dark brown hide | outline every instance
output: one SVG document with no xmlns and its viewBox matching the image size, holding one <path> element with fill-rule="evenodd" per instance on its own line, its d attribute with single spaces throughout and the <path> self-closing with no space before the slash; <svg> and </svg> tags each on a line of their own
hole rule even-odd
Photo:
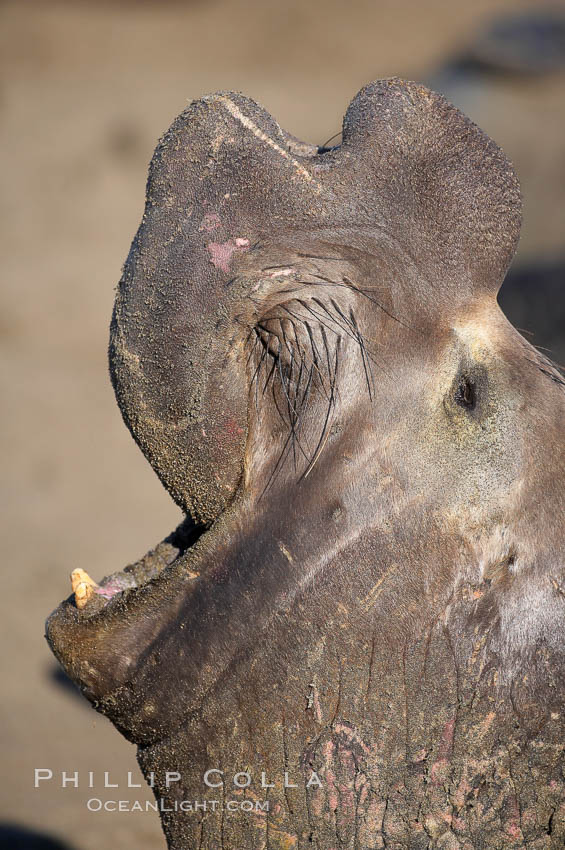
<svg viewBox="0 0 565 850">
<path fill-rule="evenodd" d="M 112 379 L 126 424 L 169 492 L 192 520 L 132 570 L 109 578 L 81 612 L 70 598 L 49 617 L 46 634 L 55 654 L 92 703 L 138 746 L 141 768 L 156 775 L 156 797 L 164 800 L 163 825 L 170 847 L 236 850 L 332 848 L 554 848 L 565 843 L 565 785 L 563 769 L 564 625 L 565 385 L 559 372 L 515 331 L 497 307 L 496 296 L 520 235 L 520 197 L 516 176 L 499 148 L 443 98 L 413 83 L 385 79 L 363 88 L 346 112 L 341 146 L 327 150 L 304 145 L 286 134 L 262 108 L 240 95 L 224 92 L 192 103 L 161 140 L 151 164 L 145 213 L 124 268 L 112 322 L 110 356 Z M 268 801 L 268 811 L 229 812 L 229 800 Z M 207 799 L 219 805 L 195 812 L 174 811 L 174 801 Z M 209 789 L 202 776 L 211 767 L 224 771 L 224 786 Z M 231 778 L 244 770 L 253 776 L 249 789 L 235 789 Z M 166 787 L 165 771 L 179 771 L 183 781 Z M 307 785 L 314 770 L 322 783 Z M 275 787 L 261 788 L 262 773 Z"/>
</svg>

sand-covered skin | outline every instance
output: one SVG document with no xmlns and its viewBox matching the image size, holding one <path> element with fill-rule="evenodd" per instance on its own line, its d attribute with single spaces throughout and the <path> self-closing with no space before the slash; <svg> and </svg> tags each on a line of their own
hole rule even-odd
<svg viewBox="0 0 565 850">
<path fill-rule="evenodd" d="M 459 47 L 489 10 L 515 8 L 512 2 L 464 3 L 457 12 L 447 3 L 365 2 L 284 3 L 220 2 L 119 4 L 5 2 L 0 10 L 1 118 L 4 158 L 2 202 L 3 278 L 0 329 L 3 407 L 2 432 L 3 611 L 2 729 L 4 790 L 0 798 L 1 820 L 64 839 L 73 850 L 140 850 L 165 846 L 156 814 L 90 814 L 84 806 L 88 798 L 151 799 L 149 789 L 126 789 L 127 770 L 141 783 L 133 749 L 81 699 L 54 679 L 55 663 L 43 639 L 44 618 L 70 591 L 69 572 L 82 567 L 97 581 L 147 552 L 177 524 L 181 517 L 123 426 L 107 373 L 106 352 L 114 289 L 141 211 L 148 162 L 158 137 L 190 99 L 218 89 L 239 89 L 264 104 L 283 126 L 305 141 L 322 142 L 338 131 L 344 107 L 364 82 L 393 74 L 421 79 Z M 544 83 L 500 81 L 481 114 L 472 114 L 514 160 L 524 190 L 526 214 L 521 256 L 558 251 L 563 230 L 563 171 L 565 136 L 558 108 L 564 80 L 556 75 Z M 94 790 L 61 788 L 61 771 L 95 772 L 100 783 Z M 52 768 L 55 780 L 33 790 L 33 768 Z M 102 788 L 104 770 L 123 786 L 116 790 Z"/>
</svg>

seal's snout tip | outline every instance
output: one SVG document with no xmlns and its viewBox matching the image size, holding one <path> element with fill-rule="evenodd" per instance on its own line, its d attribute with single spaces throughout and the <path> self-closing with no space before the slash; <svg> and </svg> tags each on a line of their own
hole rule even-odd
<svg viewBox="0 0 565 850">
<path fill-rule="evenodd" d="M 74 593 L 75 603 L 78 609 L 84 608 L 95 591 L 98 585 L 88 574 L 87 572 L 79 568 L 72 571 L 70 576 L 72 592 Z"/>
</svg>

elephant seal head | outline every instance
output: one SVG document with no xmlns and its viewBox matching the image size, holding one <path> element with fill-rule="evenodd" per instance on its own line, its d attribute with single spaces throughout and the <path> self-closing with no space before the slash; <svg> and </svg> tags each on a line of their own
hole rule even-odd
<svg viewBox="0 0 565 850">
<path fill-rule="evenodd" d="M 158 146 L 151 165 L 144 217 L 128 257 L 116 302 L 110 344 L 111 373 L 119 404 L 132 433 L 176 501 L 199 522 L 212 522 L 231 501 L 242 479 L 249 425 L 249 338 L 272 313 L 282 313 L 289 325 L 294 316 L 281 310 L 292 293 L 301 298 L 300 285 L 318 294 L 346 295 L 345 318 L 326 316 L 330 335 L 337 319 L 347 336 L 350 310 L 376 313 L 365 333 L 371 336 L 386 305 L 421 330 L 462 314 L 466 305 L 495 296 L 514 251 L 519 232 L 520 204 L 518 185 L 507 160 L 493 142 L 441 98 L 419 86 L 390 80 L 367 86 L 354 100 L 345 116 L 342 145 L 325 151 L 295 143 L 260 106 L 237 94 L 218 94 L 193 103 L 175 122 Z"/>
<path fill-rule="evenodd" d="M 356 96 L 345 115 L 341 145 L 328 149 L 302 144 L 284 132 L 264 110 L 244 96 L 224 92 L 195 101 L 177 118 L 156 149 L 150 168 L 145 211 L 120 281 L 111 329 L 110 369 L 118 403 L 131 433 L 186 518 L 181 527 L 142 560 L 96 585 L 80 569 L 75 575 L 76 593 L 48 618 L 47 637 L 57 657 L 88 698 L 139 746 L 143 767 L 205 765 L 215 757 L 259 766 L 319 764 L 329 783 L 357 790 L 360 822 L 344 801 L 341 841 L 351 828 L 380 838 L 410 834 L 422 812 L 429 812 L 428 835 L 445 822 L 441 787 L 477 789 L 489 826 L 461 814 L 461 834 L 467 841 L 494 841 L 526 828 L 515 823 L 516 795 L 542 831 L 564 798 L 560 756 L 555 748 L 562 722 L 564 647 L 565 384 L 559 371 L 508 324 L 495 299 L 520 237 L 520 189 L 511 165 L 496 144 L 443 98 L 416 84 L 393 79 L 371 83 Z M 316 806 L 304 796 L 280 799 L 289 847 L 315 833 L 320 848 L 335 846 L 335 791 Z M 163 819 L 172 846 L 185 846 L 194 827 L 173 815 Z M 523 800 L 512 777 L 535 759 L 537 775 Z M 518 762 L 508 774 L 497 773 L 501 747 L 514 747 Z M 239 832 L 230 846 L 257 846 Z M 409 798 L 394 796 L 398 787 L 411 787 Z"/>
</svg>

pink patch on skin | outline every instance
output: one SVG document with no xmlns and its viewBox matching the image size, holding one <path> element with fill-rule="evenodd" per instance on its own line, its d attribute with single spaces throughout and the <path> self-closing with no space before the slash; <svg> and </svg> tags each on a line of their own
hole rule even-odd
<svg viewBox="0 0 565 850">
<path fill-rule="evenodd" d="M 325 777 L 328 788 L 328 802 L 330 811 L 334 812 L 338 810 L 339 800 L 336 784 L 336 777 L 333 771 L 326 769 L 325 773 Z"/>
<path fill-rule="evenodd" d="M 450 720 L 445 723 L 439 746 L 438 758 L 431 767 L 430 774 L 431 781 L 434 786 L 441 784 L 444 780 L 449 766 L 449 757 L 452 751 L 456 717 L 454 715 Z"/>
<path fill-rule="evenodd" d="M 448 765 L 449 764 L 447 759 L 439 759 L 434 762 L 431 768 L 430 775 L 432 785 L 436 786 L 441 784 L 444 779 L 444 772 Z"/>
<path fill-rule="evenodd" d="M 439 758 L 446 758 L 450 753 L 452 748 L 455 724 L 455 715 L 451 720 L 447 721 L 444 727 L 440 744 L 439 753 Z"/>
<path fill-rule="evenodd" d="M 506 833 L 514 839 L 519 839 L 523 838 L 520 826 L 520 813 L 518 803 L 516 796 L 512 796 L 509 800 L 510 817 L 504 827 Z"/>
<path fill-rule="evenodd" d="M 216 229 L 221 225 L 221 221 L 219 215 L 216 213 L 212 213 L 204 216 L 198 231 L 203 231 L 210 232 Z"/>
<path fill-rule="evenodd" d="M 136 586 L 135 581 L 127 582 L 116 580 L 107 582 L 106 584 L 95 589 L 95 593 L 109 600 L 126 589 Z"/>
<path fill-rule="evenodd" d="M 330 769 L 330 765 L 334 757 L 336 748 L 334 742 L 330 740 L 325 743 L 322 751 L 325 764 L 325 768 L 323 772 L 326 781 L 328 801 L 330 811 L 334 812 L 338 809 L 339 801 L 336 783 L 336 777 L 334 772 Z"/>
<path fill-rule="evenodd" d="M 93 591 L 98 595 L 104 597 L 102 598 L 111 599 L 115 595 L 121 591 L 117 588 L 105 587 L 103 588 L 97 588 Z"/>
<path fill-rule="evenodd" d="M 249 247 L 249 240 L 242 238 L 235 238 L 222 243 L 212 242 L 208 243 L 207 247 L 212 263 L 215 267 L 220 269 L 227 274 L 229 273 L 229 267 L 234 251 L 246 251 Z"/>
<path fill-rule="evenodd" d="M 516 823 L 512 823 L 506 827 L 506 831 L 509 836 L 514 839 L 518 839 L 521 838 L 521 831 Z"/>
<path fill-rule="evenodd" d="M 340 787 L 340 800 L 341 806 L 336 815 L 337 821 L 342 829 L 352 826 L 355 822 L 355 799 L 354 792 L 347 788 Z"/>
<path fill-rule="evenodd" d="M 231 439 L 236 438 L 240 436 L 244 433 L 244 429 L 238 425 L 235 418 L 231 418 L 225 422 L 225 431 Z"/>
<path fill-rule="evenodd" d="M 438 757 L 432 766 L 430 773 L 432 784 L 435 785 L 441 784 L 444 779 L 444 774 L 449 764 L 448 760 L 452 750 L 455 725 L 455 716 L 445 723 L 440 741 L 439 748 Z"/>
</svg>

